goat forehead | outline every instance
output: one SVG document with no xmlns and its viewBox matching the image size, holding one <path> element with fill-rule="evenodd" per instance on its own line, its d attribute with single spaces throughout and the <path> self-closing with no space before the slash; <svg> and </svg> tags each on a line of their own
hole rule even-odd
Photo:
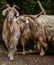
<svg viewBox="0 0 54 65">
<path fill-rule="evenodd" d="M 16 12 L 12 9 L 11 8 L 8 12 L 10 13 L 8 14 L 12 14 Z"/>
<path fill-rule="evenodd" d="M 12 18 L 15 14 L 13 10 L 9 10 L 8 15 L 9 18 Z"/>
</svg>

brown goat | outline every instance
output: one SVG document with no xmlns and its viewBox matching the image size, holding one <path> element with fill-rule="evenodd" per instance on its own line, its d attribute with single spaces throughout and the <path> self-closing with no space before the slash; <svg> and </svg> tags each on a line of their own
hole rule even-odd
<svg viewBox="0 0 54 65">
<path fill-rule="evenodd" d="M 47 48 L 48 45 L 47 40 L 49 41 L 53 41 L 54 37 L 53 34 L 54 36 L 54 16 L 45 15 L 41 15 L 37 18 L 33 16 L 31 16 L 25 15 L 27 16 L 23 15 L 21 16 L 17 19 L 18 24 L 19 23 L 21 31 L 21 39 L 23 47 L 23 54 L 25 54 L 25 47 L 24 47 L 26 39 L 27 39 L 31 38 L 36 40 L 38 45 L 38 49 L 40 50 L 40 56 L 41 56 L 45 55 L 45 51 L 44 51 L 43 47 L 46 48 Z"/>
<path fill-rule="evenodd" d="M 6 15 L 7 15 L 7 16 L 4 22 L 2 34 L 3 39 L 5 42 L 5 44 L 8 49 L 8 58 L 9 56 L 10 60 L 13 60 L 13 56 L 16 50 L 16 47 L 18 43 L 18 41 L 20 37 L 20 29 L 17 23 L 16 22 L 15 14 L 18 13 L 16 9 L 14 7 L 10 7 L 10 6 L 2 12 Z"/>
</svg>

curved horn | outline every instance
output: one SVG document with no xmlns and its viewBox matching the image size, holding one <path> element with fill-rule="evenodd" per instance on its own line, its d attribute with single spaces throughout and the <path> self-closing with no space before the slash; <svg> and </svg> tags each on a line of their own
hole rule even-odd
<svg viewBox="0 0 54 65">
<path fill-rule="evenodd" d="M 42 11 L 38 14 L 37 14 L 36 18 L 38 18 L 42 13 L 43 15 L 43 11 Z"/>
<path fill-rule="evenodd" d="M 15 7 L 19 9 L 20 9 L 17 5 L 13 5 L 14 9 Z"/>
<path fill-rule="evenodd" d="M 9 4 L 5 4 L 7 5 L 4 5 L 1 9 L 5 8 L 6 6 L 9 7 L 11 6 Z"/>
</svg>

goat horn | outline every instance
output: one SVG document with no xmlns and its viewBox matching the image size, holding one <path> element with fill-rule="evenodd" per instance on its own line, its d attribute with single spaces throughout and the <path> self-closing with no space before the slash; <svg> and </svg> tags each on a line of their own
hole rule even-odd
<svg viewBox="0 0 54 65">
<path fill-rule="evenodd" d="M 17 5 L 13 5 L 14 9 L 15 7 L 19 9 L 20 9 Z"/>
<path fill-rule="evenodd" d="M 11 7 L 9 6 L 11 5 L 7 4 L 5 5 L 0 9 L 2 9 L 7 6 L 7 7 Z"/>
<path fill-rule="evenodd" d="M 35 17 L 38 18 L 42 13 L 43 15 L 43 11 L 42 11 Z"/>
</svg>

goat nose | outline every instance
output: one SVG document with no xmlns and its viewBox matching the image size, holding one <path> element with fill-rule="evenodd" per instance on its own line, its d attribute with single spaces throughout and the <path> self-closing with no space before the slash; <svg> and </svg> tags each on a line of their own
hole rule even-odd
<svg viewBox="0 0 54 65">
<path fill-rule="evenodd" d="M 9 19 L 13 19 L 13 17 L 12 17 Z"/>
<path fill-rule="evenodd" d="M 14 18 L 10 18 L 11 22 L 13 19 Z"/>
</svg>

